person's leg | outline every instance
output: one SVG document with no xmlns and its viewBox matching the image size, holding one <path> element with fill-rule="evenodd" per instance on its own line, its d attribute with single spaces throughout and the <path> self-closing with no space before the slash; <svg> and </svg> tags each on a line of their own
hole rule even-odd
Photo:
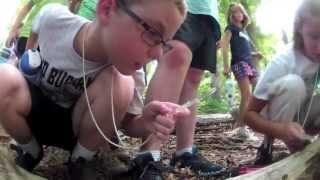
<svg viewBox="0 0 320 180">
<path fill-rule="evenodd" d="M 89 99 L 90 106 L 92 110 L 93 115 L 98 125 L 106 136 L 111 139 L 114 133 L 114 130 L 112 114 L 114 113 L 114 120 L 118 128 L 128 108 L 129 104 L 132 99 L 134 90 L 134 82 L 131 76 L 125 76 L 121 74 L 116 70 L 110 67 L 103 70 L 95 79 L 93 83 L 89 86 L 87 90 Z M 78 143 L 90 151 L 96 151 L 99 147 L 107 145 L 106 141 L 101 136 L 93 122 L 90 111 L 89 111 L 87 102 L 84 93 L 78 101 L 75 106 L 73 114 L 73 119 L 74 131 L 78 139 Z M 111 95 L 113 99 L 113 104 L 111 101 Z M 112 106 L 114 107 L 114 111 L 112 111 Z"/>
<path fill-rule="evenodd" d="M 239 109 L 240 111 L 240 126 L 244 126 L 243 119 L 244 113 L 247 107 L 249 98 L 251 94 L 250 82 L 248 77 L 245 77 L 240 80 L 237 80 L 240 91 L 241 97 Z"/>
<path fill-rule="evenodd" d="M 299 75 L 290 74 L 278 79 L 270 85 L 269 90 L 269 94 L 272 95 L 272 98 L 267 106 L 261 114 L 266 117 L 266 119 L 285 121 L 294 121 L 295 116 L 297 112 L 299 112 L 301 107 L 306 99 L 306 88 L 305 84 L 303 80 Z M 268 164 L 272 162 L 272 149 L 273 139 L 269 137 L 265 136 L 264 140 L 261 146 L 258 150 L 257 157 L 255 164 L 259 165 L 263 165 Z"/>
<path fill-rule="evenodd" d="M 180 95 L 183 85 L 185 77 L 191 61 L 191 53 L 187 46 L 180 42 L 175 41 L 170 44 L 173 46 L 173 49 L 165 54 L 158 62 L 158 66 L 154 75 L 150 82 L 149 86 L 147 91 L 146 102 L 149 102 L 153 100 L 166 101 L 178 103 Z M 143 148 L 142 146 L 142 151 L 147 150 L 160 150 L 162 142 L 156 139 L 151 139 Z"/>
<path fill-rule="evenodd" d="M 0 73 L 1 77 L 0 82 L 2 84 L 0 92 L 0 96 L 1 100 L 0 105 L 0 120 L 3 127 L 6 131 L 18 144 L 20 148 L 24 151 L 26 156 L 21 156 L 17 157 L 22 159 L 17 159 L 17 164 L 24 168 L 28 170 L 32 170 L 39 161 L 37 159 L 41 150 L 40 146 L 37 141 L 34 137 L 26 121 L 26 117 L 29 113 L 31 108 L 31 98 L 29 90 L 28 85 L 25 79 L 22 75 L 14 66 L 6 64 L 0 64 Z M 25 163 L 25 157 L 31 160 Z"/>
<path fill-rule="evenodd" d="M 211 17 L 202 15 L 195 15 L 199 24 L 193 24 L 193 32 L 188 36 L 192 36 L 196 40 L 193 45 L 189 45 L 189 49 L 193 49 L 193 58 L 183 88 L 180 99 L 180 103 L 184 103 L 197 97 L 197 92 L 204 70 L 208 70 L 212 73 L 216 73 L 216 60 L 217 40 L 220 38 L 215 38 L 214 35 L 217 27 L 213 25 Z M 176 128 L 177 142 L 177 148 L 170 163 L 173 166 L 184 167 L 188 167 L 201 176 L 206 176 L 217 175 L 223 172 L 224 168 L 209 161 L 204 157 L 201 154 L 194 145 L 194 136 L 197 119 L 196 120 L 197 106 L 195 105 L 190 107 L 191 115 L 183 121 L 177 122 Z"/>
<path fill-rule="evenodd" d="M 149 102 L 153 100 L 166 101 L 177 103 L 179 99 L 184 80 L 191 61 L 191 53 L 187 46 L 180 42 L 176 41 L 170 43 L 173 47 L 173 49 L 165 54 L 158 62 L 158 66 L 155 73 L 152 78 L 148 87 L 146 99 L 146 102 Z M 148 142 L 142 147 L 140 152 L 133 161 L 131 169 L 133 179 L 163 179 L 162 172 L 166 169 L 160 161 L 161 156 L 160 151 L 163 142 L 158 139 L 154 136 L 151 136 Z M 144 140 L 150 135 L 145 133 Z"/>
<path fill-rule="evenodd" d="M 177 150 L 181 150 L 185 148 L 192 148 L 192 147 L 194 143 L 194 135 L 196 123 L 197 106 L 193 104 L 193 106 L 189 108 L 191 112 L 190 116 L 186 119 L 184 121 L 178 122 L 177 123 L 176 129 L 177 143 Z M 190 68 L 187 75 L 183 88 L 180 99 L 180 103 L 184 103 L 197 97 L 197 90 L 202 78 L 204 71 L 196 68 Z"/>
<path fill-rule="evenodd" d="M 109 67 L 100 72 L 93 82 L 88 88 L 89 103 L 92 109 L 92 112 L 98 125 L 107 138 L 111 140 L 115 132 L 112 115 L 114 112 L 114 119 L 117 127 L 119 127 L 124 116 L 132 99 L 134 90 L 134 82 L 131 76 L 124 76 L 112 67 Z M 75 106 L 73 114 L 73 128 L 78 141 L 73 150 L 69 167 L 69 169 L 72 179 L 95 179 L 92 177 L 96 177 L 97 173 L 94 168 L 96 164 L 94 157 L 100 147 L 104 147 L 108 145 L 106 141 L 98 131 L 97 127 L 94 125 L 93 120 L 89 111 L 87 102 L 84 93 L 78 101 Z M 113 104 L 111 101 L 111 96 L 113 99 Z M 112 111 L 112 106 L 114 107 Z"/>
</svg>

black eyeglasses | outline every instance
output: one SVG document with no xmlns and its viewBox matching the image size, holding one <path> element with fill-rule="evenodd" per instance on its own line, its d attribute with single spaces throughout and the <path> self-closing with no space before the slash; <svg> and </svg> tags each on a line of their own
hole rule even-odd
<svg viewBox="0 0 320 180">
<path fill-rule="evenodd" d="M 148 46 L 153 47 L 157 46 L 161 44 L 162 44 L 163 51 L 166 52 L 172 49 L 172 46 L 167 43 L 167 41 L 165 41 L 161 33 L 148 24 L 126 6 L 124 1 L 122 0 L 118 0 L 117 3 L 120 8 L 138 24 L 142 26 L 144 30 L 141 34 L 141 37 Z"/>
</svg>

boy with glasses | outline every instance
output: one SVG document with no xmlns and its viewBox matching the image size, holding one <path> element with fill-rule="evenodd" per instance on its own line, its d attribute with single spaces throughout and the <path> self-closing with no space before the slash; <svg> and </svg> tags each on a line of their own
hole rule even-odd
<svg viewBox="0 0 320 180">
<path fill-rule="evenodd" d="M 51 145 L 61 147 L 71 152 L 69 167 L 71 179 L 96 179 L 96 173 L 93 166 L 97 149 L 107 145 L 91 119 L 90 106 L 98 125 L 109 139 L 114 134 L 113 119 L 118 127 L 124 129 L 127 135 L 138 137 L 151 133 L 153 138 L 158 139 L 162 142 L 166 141 L 176 122 L 188 115 L 188 110 L 176 104 L 152 99 L 143 107 L 141 114 L 136 114 L 141 107 L 130 107 L 130 102 L 135 98 L 134 83 L 131 75 L 152 59 L 158 59 L 163 68 L 159 68 L 158 78 L 170 88 L 168 101 L 175 102 L 181 88 L 190 60 L 191 54 L 185 54 L 181 61 L 171 60 L 186 51 L 186 47 L 177 42 L 167 43 L 173 36 L 185 18 L 185 9 L 183 0 L 116 0 L 99 0 L 97 7 L 96 20 L 92 22 L 71 13 L 68 8 L 55 4 L 44 7 L 33 24 L 32 33 L 32 39 L 39 44 L 42 63 L 39 75 L 40 82 L 36 84 L 22 75 L 18 70 L 11 66 L 5 65 L 0 65 L 1 83 L 6 85 L 0 92 L 0 117 L 3 127 L 18 142 L 16 163 L 22 167 L 30 171 L 38 164 L 43 155 L 42 145 Z M 168 80 L 163 79 L 169 72 L 173 78 Z M 169 43 L 171 48 L 163 57 L 163 52 L 167 50 Z M 81 69 L 84 63 L 85 71 Z M 87 93 L 82 92 L 87 88 Z"/>
</svg>

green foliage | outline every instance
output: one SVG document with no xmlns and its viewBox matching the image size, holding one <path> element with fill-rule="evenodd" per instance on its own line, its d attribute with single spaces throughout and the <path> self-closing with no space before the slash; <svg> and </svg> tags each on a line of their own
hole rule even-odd
<svg viewBox="0 0 320 180">
<path fill-rule="evenodd" d="M 198 106 L 198 110 L 199 114 L 219 113 L 225 113 L 229 111 L 228 105 L 226 103 L 223 98 L 219 98 L 212 96 L 204 98 L 206 99 L 201 99 L 201 97 L 204 97 L 212 91 L 211 82 L 211 77 L 210 73 L 206 73 L 203 80 L 201 82 L 198 92 L 201 101 Z"/>
</svg>

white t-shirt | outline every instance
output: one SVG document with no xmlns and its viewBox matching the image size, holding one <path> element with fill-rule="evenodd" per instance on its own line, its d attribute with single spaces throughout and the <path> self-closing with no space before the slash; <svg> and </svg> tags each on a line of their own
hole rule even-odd
<svg viewBox="0 0 320 180">
<path fill-rule="evenodd" d="M 57 4 L 51 4 L 45 6 L 39 13 L 33 23 L 32 31 L 38 34 L 39 39 L 38 40 L 42 62 L 42 71 L 40 87 L 44 94 L 45 94 L 62 107 L 69 107 L 75 103 L 83 92 L 83 86 L 82 59 L 75 50 L 73 45 L 75 36 L 85 24 L 90 22 L 84 18 L 71 13 L 67 7 Z M 133 76 L 136 83 L 135 95 L 128 112 L 134 114 L 140 114 L 143 107 L 142 97 L 144 86 L 143 72 L 140 70 Z M 87 80 L 87 86 L 93 81 L 98 72 L 99 72 L 109 64 L 104 64 L 87 61 L 85 61 L 85 69 Z"/>
<path fill-rule="evenodd" d="M 270 100 L 271 96 L 268 89 L 272 83 L 276 80 L 289 74 L 294 74 L 300 76 L 304 81 L 308 90 L 312 89 L 313 85 L 313 80 L 316 73 L 319 68 L 319 64 L 312 61 L 299 52 L 294 50 L 292 46 L 285 51 L 274 58 L 268 65 L 263 75 L 259 79 L 254 91 L 253 95 L 257 98 L 263 100 Z M 307 93 L 309 94 L 312 92 L 308 91 Z"/>
</svg>

